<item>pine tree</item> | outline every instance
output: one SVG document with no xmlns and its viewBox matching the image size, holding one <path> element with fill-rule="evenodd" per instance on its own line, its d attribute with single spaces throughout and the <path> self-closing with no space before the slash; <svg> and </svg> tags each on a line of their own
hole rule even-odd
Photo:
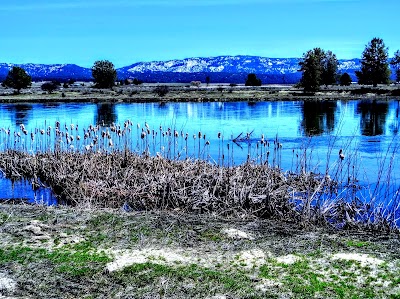
<svg viewBox="0 0 400 299">
<path fill-rule="evenodd" d="M 31 86 L 31 76 L 28 75 L 24 69 L 20 67 L 14 66 L 8 73 L 8 74 L 3 84 L 8 87 L 13 88 L 17 90 L 17 93 L 20 93 L 20 90 L 24 88 Z"/>
<path fill-rule="evenodd" d="M 340 85 L 343 86 L 350 86 L 352 81 L 352 80 L 349 74 L 347 73 L 343 73 L 340 77 L 339 82 L 340 80 Z"/>
<path fill-rule="evenodd" d="M 114 86 L 117 78 L 117 74 L 113 64 L 109 61 L 105 60 L 100 60 L 102 61 L 96 61 L 93 66 L 92 69 L 92 75 L 94 79 L 95 83 L 98 88 L 110 88 Z"/>
<path fill-rule="evenodd" d="M 358 79 L 359 84 L 373 84 L 375 87 L 379 84 L 389 84 L 390 71 L 388 61 L 388 49 L 385 45 L 382 39 L 378 38 L 373 38 L 368 44 L 362 54 L 361 65 L 361 70 L 356 72 Z"/>
<path fill-rule="evenodd" d="M 337 81 L 338 59 L 337 61 L 336 55 L 331 52 L 332 51 L 327 51 L 324 58 L 322 62 L 323 64 L 322 83 L 327 86 L 328 85 L 335 84 Z"/>
<path fill-rule="evenodd" d="M 319 90 L 322 83 L 323 83 L 324 65 L 323 63 L 326 56 L 324 51 L 320 48 L 315 48 L 312 50 L 310 50 L 303 54 L 303 58 L 299 64 L 303 73 L 300 81 L 300 85 L 304 88 L 304 91 L 310 92 L 314 92 Z"/>
<path fill-rule="evenodd" d="M 256 74 L 252 73 L 250 75 L 249 73 L 245 83 L 245 86 L 261 86 L 262 84 L 262 83 L 261 79 L 257 78 Z"/>
<path fill-rule="evenodd" d="M 394 54 L 394 56 L 391 61 L 390 63 L 394 69 L 396 74 L 396 82 L 400 82 L 400 52 L 398 49 Z"/>
</svg>

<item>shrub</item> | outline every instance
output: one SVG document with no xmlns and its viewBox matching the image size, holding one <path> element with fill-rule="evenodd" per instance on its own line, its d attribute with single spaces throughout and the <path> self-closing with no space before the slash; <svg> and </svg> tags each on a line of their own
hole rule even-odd
<svg viewBox="0 0 400 299">
<path fill-rule="evenodd" d="M 352 80 L 349 74 L 347 73 L 343 73 L 340 77 L 339 82 L 340 80 L 340 85 L 343 86 L 350 86 L 352 81 Z"/>
<path fill-rule="evenodd" d="M 248 74 L 247 81 L 246 79 L 245 86 L 261 86 L 262 84 L 261 79 L 258 79 L 256 75 L 257 74 L 252 73 L 250 74 Z"/>
<path fill-rule="evenodd" d="M 52 82 L 47 82 L 43 84 L 42 83 L 41 88 L 42 90 L 48 92 L 49 94 L 58 89 L 58 85 L 56 83 Z"/>
<path fill-rule="evenodd" d="M 162 97 L 166 95 L 169 91 L 169 87 L 165 85 L 159 85 L 161 86 L 157 86 L 154 90 L 155 93 L 159 95 L 158 96 Z"/>
</svg>

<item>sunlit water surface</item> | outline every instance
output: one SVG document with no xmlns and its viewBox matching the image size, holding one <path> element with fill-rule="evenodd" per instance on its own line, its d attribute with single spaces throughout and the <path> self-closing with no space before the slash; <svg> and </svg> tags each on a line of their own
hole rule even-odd
<svg viewBox="0 0 400 299">
<path fill-rule="evenodd" d="M 374 186 L 380 180 L 384 180 L 389 166 L 394 170 L 390 173 L 390 189 L 393 196 L 400 185 L 397 173 L 400 168 L 397 156 L 399 142 L 399 101 L 386 101 L 360 100 L 358 101 L 334 101 L 316 102 L 288 101 L 266 102 L 251 104 L 245 102 L 223 103 L 170 103 L 162 105 L 157 103 L 111 104 L 90 103 L 84 104 L 0 104 L 1 150 L 16 147 L 28 151 L 45 150 L 47 145 L 55 145 L 51 140 L 39 141 L 37 137 L 34 142 L 29 138 L 31 131 L 37 135 L 40 129 L 46 130 L 49 126 L 54 130 L 56 121 L 60 122 L 61 129 L 68 127 L 70 134 L 83 136 L 85 130 L 91 125 L 100 124 L 100 130 L 107 130 L 111 124 L 119 124 L 123 127 L 124 122 L 129 120 L 133 123 L 129 136 L 122 140 L 114 140 L 115 146 L 111 149 L 104 144 L 105 151 L 128 145 L 130 149 L 141 153 L 145 151 L 152 155 L 159 154 L 174 159 L 206 159 L 213 163 L 229 166 L 244 163 L 249 159 L 256 163 L 267 163 L 281 168 L 285 171 L 299 171 L 301 164 L 306 170 L 324 173 L 338 163 L 345 163 L 346 159 L 351 159 L 346 165 L 353 168 L 359 182 L 362 186 Z M 0 199 L 22 198 L 55 203 L 49 190 L 38 190 L 35 195 L 27 182 L 12 182 L 3 178 L 0 182 Z M 70 150 L 85 150 L 85 140 L 75 141 L 65 146 Z M 14 134 L 21 131 L 21 123 L 29 133 L 24 139 L 14 144 Z M 173 135 L 178 132 L 179 137 L 165 140 L 161 132 L 167 133 L 169 128 Z M 142 130 L 148 128 L 151 133 L 144 139 L 139 138 Z M 341 162 L 338 155 L 341 148 L 345 156 L 345 160 Z M 5 135 L 5 130 L 10 130 L 10 138 Z M 307 163 L 300 163 L 305 156 Z M 75 125 L 72 133 L 70 124 Z M 263 135 L 265 143 L 260 143 Z"/>
</svg>

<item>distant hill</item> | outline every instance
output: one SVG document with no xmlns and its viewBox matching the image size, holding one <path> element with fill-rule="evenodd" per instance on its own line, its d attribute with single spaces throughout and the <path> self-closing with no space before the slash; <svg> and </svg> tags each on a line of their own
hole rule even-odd
<svg viewBox="0 0 400 299">
<path fill-rule="evenodd" d="M 179 60 L 144 62 L 137 63 L 117 69 L 118 79 L 137 78 L 146 82 L 181 82 L 186 83 L 194 80 L 205 82 L 207 75 L 212 83 L 243 83 L 248 73 L 256 73 L 263 83 L 284 83 L 288 84 L 297 83 L 301 77 L 301 72 L 298 71 L 300 58 L 270 58 L 255 56 L 217 56 L 219 57 L 197 58 L 190 58 Z M 86 81 L 92 80 L 91 69 L 82 67 L 72 64 L 55 64 L 51 65 L 37 64 L 20 64 L 19 66 L 25 69 L 34 81 L 47 80 L 55 80 L 64 81 L 71 79 Z M 360 59 L 351 59 L 349 60 L 339 60 L 339 73 L 348 72 L 354 81 L 356 80 L 355 71 L 360 69 Z M 0 63 L 0 80 L 4 80 L 9 70 L 12 68 L 13 64 L 7 63 Z"/>
</svg>

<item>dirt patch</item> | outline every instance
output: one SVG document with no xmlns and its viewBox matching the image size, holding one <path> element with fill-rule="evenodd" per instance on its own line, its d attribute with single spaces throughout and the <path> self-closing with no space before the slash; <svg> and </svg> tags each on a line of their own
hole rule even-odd
<svg viewBox="0 0 400 299">
<path fill-rule="evenodd" d="M 243 219 L 223 218 L 214 216 L 162 211 L 134 212 L 127 213 L 121 210 L 11 205 L 1 204 L 0 209 L 0 296 L 11 296 L 8 298 L 266 298 L 343 298 L 354 297 L 395 298 L 400 295 L 399 282 L 400 271 L 399 236 L 395 234 L 376 234 L 353 231 L 338 231 L 316 228 L 301 229 L 294 224 L 272 220 L 262 220 L 254 217 Z"/>
</svg>

